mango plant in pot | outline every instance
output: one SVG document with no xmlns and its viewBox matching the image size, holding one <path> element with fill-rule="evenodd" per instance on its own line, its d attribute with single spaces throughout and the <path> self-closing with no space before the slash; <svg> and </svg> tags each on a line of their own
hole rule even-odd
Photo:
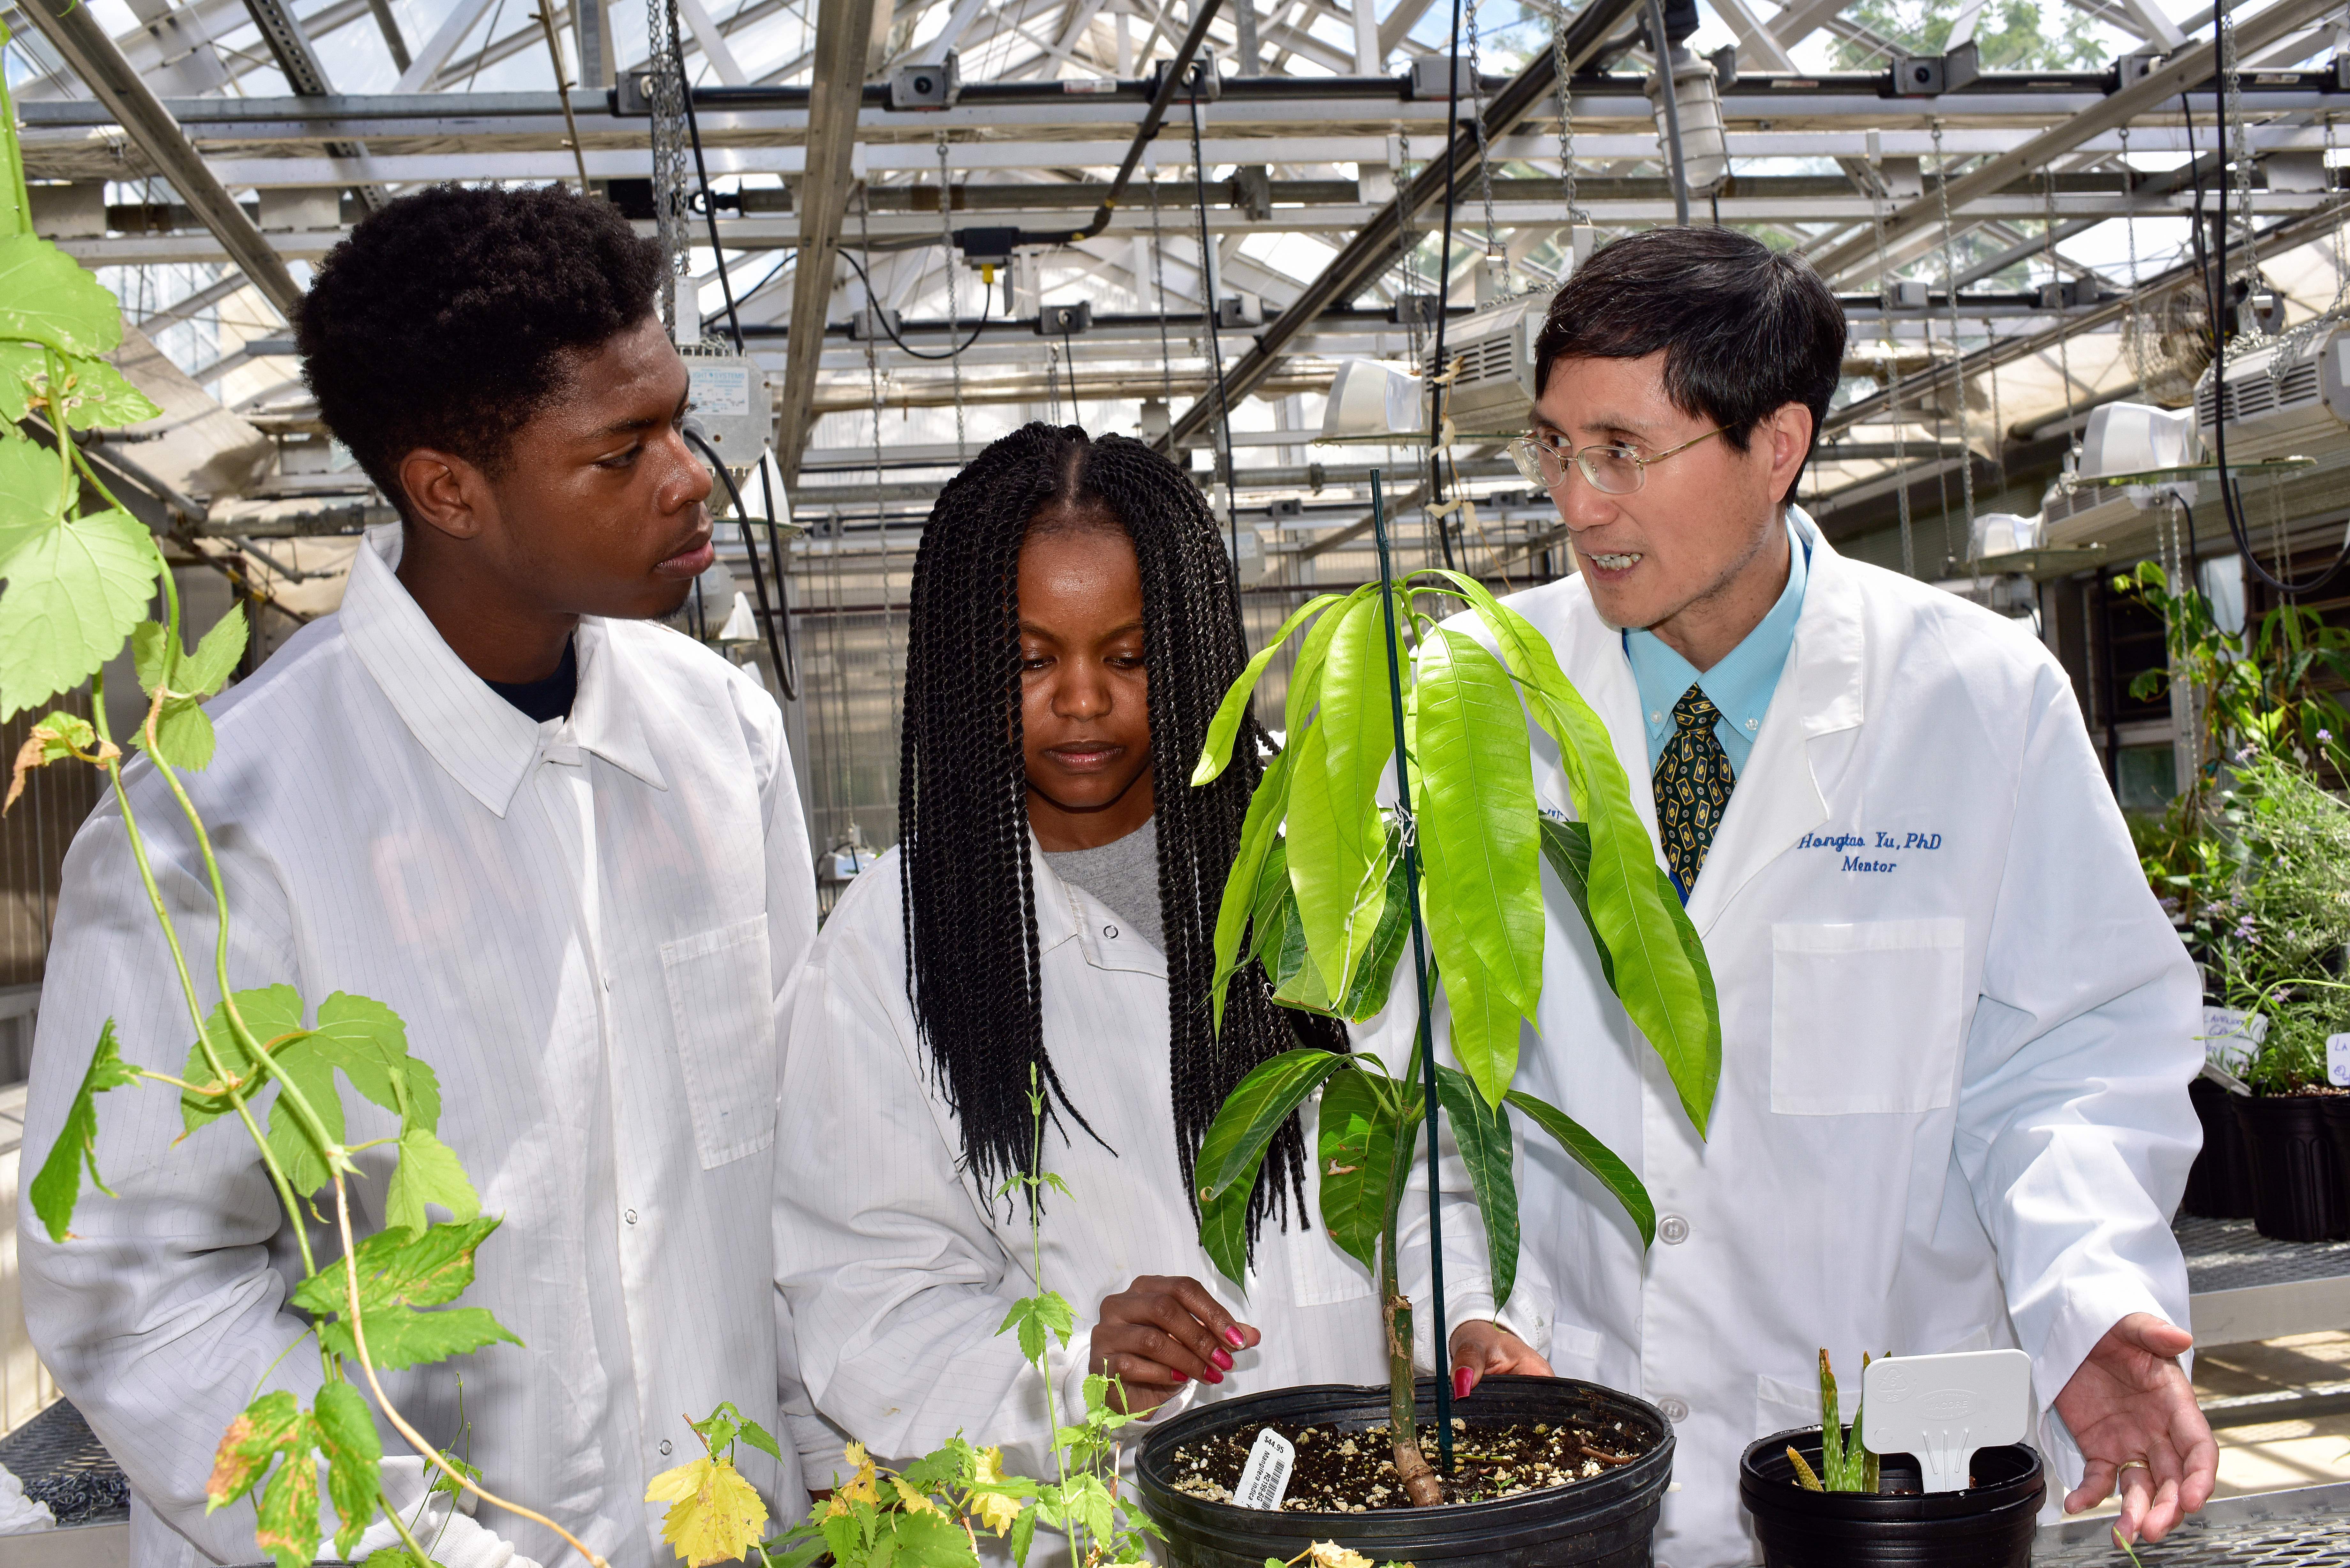
<svg viewBox="0 0 2350 1568">
<path fill-rule="evenodd" d="M 1567 1379 L 1488 1378 L 1470 1419 L 1452 1420 L 1446 1386 L 1413 1377 L 1411 1304 L 1400 1289 L 1397 1252 L 1407 1183 L 1448 1119 L 1482 1219 L 1495 1302 L 1510 1297 L 1521 1248 L 1512 1165 L 1513 1111 L 1557 1142 L 1622 1203 L 1649 1241 L 1654 1210 L 1636 1174 L 1565 1111 L 1513 1086 L 1522 1030 L 1539 1002 L 1545 927 L 1541 867 L 1548 863 L 1592 934 L 1611 984 L 1667 1067 L 1689 1117 L 1703 1132 L 1720 1072 L 1720 1022 L 1705 954 L 1657 857 L 1604 725 L 1567 681 L 1542 637 L 1471 577 L 1434 569 L 1392 578 L 1380 521 L 1381 581 L 1310 601 L 1291 618 L 1226 695 L 1193 781 L 1215 778 L 1242 733 L 1254 686 L 1275 651 L 1303 628 L 1284 711 L 1287 740 L 1253 798 L 1216 927 L 1219 1000 L 1238 964 L 1259 961 L 1284 1005 L 1362 1023 L 1382 1011 L 1408 949 L 1412 984 L 1392 987 L 1419 1030 L 1410 1060 L 1394 1071 L 1375 1054 L 1296 1050 L 1262 1064 L 1235 1088 L 1204 1138 L 1195 1170 L 1203 1245 L 1232 1281 L 1246 1281 L 1245 1212 L 1270 1138 L 1319 1090 L 1316 1214 L 1335 1244 L 1376 1272 L 1390 1370 L 1387 1389 L 1303 1388 L 1218 1403 L 1170 1422 L 1144 1442 L 1137 1477 L 1176 1562 L 1217 1568 L 1295 1558 L 1318 1537 L 1388 1560 L 1461 1563 L 1543 1542 L 1548 1562 L 1644 1563 L 1671 1462 L 1669 1428 L 1652 1406 Z M 1297 1474 L 1285 1504 L 1271 1512 L 1232 1503 L 1241 1459 L 1264 1426 L 1297 1443 Z M 1557 742 L 1575 820 L 1545 816 L 1535 792 L 1530 724 Z M 1440 975 L 1449 1004 L 1451 1065 L 1438 1061 L 1429 1015 Z M 1443 1342 L 1440 1242 L 1431 1238 L 1436 1345 Z M 1472 609 L 1482 634 L 1439 621 Z"/>
</svg>

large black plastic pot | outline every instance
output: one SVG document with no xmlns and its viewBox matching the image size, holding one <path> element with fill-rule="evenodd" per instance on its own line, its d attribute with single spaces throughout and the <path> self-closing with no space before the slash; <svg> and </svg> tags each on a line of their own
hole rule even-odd
<svg viewBox="0 0 2350 1568">
<path fill-rule="evenodd" d="M 2329 1096 L 2230 1096 L 2243 1135 L 2253 1179 L 2256 1230 L 2273 1239 L 2296 1241 L 2329 1241 L 2350 1236 L 2350 1211 L 2325 1112 Z"/>
<path fill-rule="evenodd" d="M 2229 1101 L 2237 1097 L 2219 1084 L 2199 1075 L 2189 1083 L 2189 1095 L 2203 1132 L 2202 1147 L 2191 1167 L 2182 1203 L 2183 1211 L 2193 1216 L 2219 1219 L 2253 1218 L 2254 1210 L 2252 1179 L 2243 1135 Z"/>
<path fill-rule="evenodd" d="M 1137 1457 L 1136 1476 L 1144 1506 L 1167 1534 L 1165 1555 L 1173 1568 L 1263 1568 L 1267 1559 L 1294 1559 L 1314 1541 L 1332 1541 L 1379 1561 L 1461 1568 L 1542 1568 L 1580 1564 L 1589 1568 L 1646 1568 L 1670 1472 L 1674 1447 L 1669 1425 L 1656 1407 L 1627 1395 L 1574 1380 L 1498 1376 L 1487 1378 L 1454 1410 L 1475 1428 L 1574 1420 L 1625 1425 L 1649 1435 L 1656 1446 L 1634 1462 L 1575 1485 L 1482 1502 L 1354 1513 L 1257 1511 L 1211 1501 L 1172 1490 L 1173 1455 L 1181 1444 L 1237 1429 L 1249 1433 L 1274 1422 L 1358 1430 L 1388 1424 L 1388 1393 L 1385 1386 L 1309 1386 L 1207 1404 L 1150 1433 Z M 1435 1386 L 1431 1378 L 1419 1384 L 1418 1411 L 1423 1422 L 1434 1420 Z"/>
<path fill-rule="evenodd" d="M 1821 1430 L 1815 1428 L 1783 1431 L 1749 1446 L 1741 1460 L 1740 1491 L 1763 1549 L 1765 1568 L 1870 1568 L 1881 1564 L 1910 1568 L 2028 1568 L 2045 1482 L 2040 1458 L 2030 1447 L 2019 1444 L 1977 1450 L 1970 1468 L 1976 1485 L 1964 1491 L 1926 1494 L 1918 1490 L 1920 1469 L 1910 1456 L 1887 1456 L 1880 1463 L 1880 1487 L 1908 1490 L 1866 1493 L 1811 1491 L 1796 1484 L 1787 1449 L 1794 1446 L 1817 1471 L 1821 1460 Z"/>
<path fill-rule="evenodd" d="M 2350 1213 L 2350 1094 L 2318 1096 L 2322 1116 L 2334 1149 L 2336 1172 L 2346 1213 Z"/>
</svg>

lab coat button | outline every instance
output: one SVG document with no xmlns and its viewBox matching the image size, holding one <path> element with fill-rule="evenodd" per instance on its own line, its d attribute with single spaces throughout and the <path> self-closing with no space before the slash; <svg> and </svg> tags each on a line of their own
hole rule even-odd
<svg viewBox="0 0 2350 1568">
<path fill-rule="evenodd" d="M 1659 1402 L 1659 1407 L 1669 1423 L 1678 1424 L 1687 1419 L 1690 1414 L 1690 1408 L 1686 1403 L 1678 1397 L 1667 1397 Z"/>
<path fill-rule="evenodd" d="M 637 1211 L 633 1208 L 624 1210 L 624 1219 L 627 1223 L 632 1226 L 638 1223 L 639 1216 Z"/>
<path fill-rule="evenodd" d="M 1667 1215 L 1660 1220 L 1657 1232 L 1659 1239 L 1669 1244 L 1678 1244 L 1685 1241 L 1690 1233 L 1690 1226 L 1685 1219 L 1677 1215 Z"/>
<path fill-rule="evenodd" d="M 668 1457 L 672 1452 L 672 1445 L 670 1439 L 662 1439 L 658 1446 L 660 1454 L 664 1457 Z"/>
</svg>

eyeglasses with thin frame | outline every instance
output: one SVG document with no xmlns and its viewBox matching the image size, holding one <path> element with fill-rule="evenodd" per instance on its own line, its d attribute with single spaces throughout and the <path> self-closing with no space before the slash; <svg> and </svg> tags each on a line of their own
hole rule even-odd
<svg viewBox="0 0 2350 1568">
<path fill-rule="evenodd" d="M 1523 476 L 1555 492 L 1565 486 L 1570 462 L 1596 491 L 1609 494 L 1631 494 L 1643 487 L 1647 469 L 1722 432 L 1718 427 L 1671 448 L 1645 458 L 1622 441 L 1596 443 L 1574 450 L 1532 431 L 1508 442 L 1509 455 Z"/>
</svg>

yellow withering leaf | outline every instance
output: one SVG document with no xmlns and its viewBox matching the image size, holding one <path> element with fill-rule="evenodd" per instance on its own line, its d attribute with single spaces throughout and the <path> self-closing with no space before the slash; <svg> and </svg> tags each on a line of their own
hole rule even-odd
<svg viewBox="0 0 2350 1568">
<path fill-rule="evenodd" d="M 879 1506 L 879 1501 L 877 1483 L 877 1469 L 871 1459 L 866 1458 L 857 1473 L 848 1483 L 837 1489 L 835 1498 L 847 1501 L 860 1501 Z"/>
<path fill-rule="evenodd" d="M 982 1494 L 972 1499 L 970 1511 L 983 1527 L 990 1529 L 1001 1539 L 1018 1519 L 1021 1506 L 1018 1501 L 1009 1496 Z M 975 1468 L 975 1480 L 982 1485 L 1003 1484 L 1006 1479 L 1001 1469 L 1001 1449 L 991 1447 L 979 1451 Z"/>
<path fill-rule="evenodd" d="M 847 1442 L 844 1449 L 844 1457 L 847 1463 L 856 1469 L 868 1469 L 872 1464 L 867 1446 L 853 1439 Z"/>
<path fill-rule="evenodd" d="M 899 1481 L 896 1486 L 898 1501 L 907 1513 L 937 1513 L 941 1511 L 933 1499 Z"/>
<path fill-rule="evenodd" d="M 670 1502 L 663 1520 L 662 1537 L 691 1568 L 739 1560 L 760 1538 L 768 1516 L 764 1502 L 729 1461 L 716 1461 L 704 1457 L 657 1475 L 649 1486 L 645 1501 Z"/>
<path fill-rule="evenodd" d="M 1362 1553 L 1330 1542 L 1315 1542 L 1309 1545 L 1308 1557 L 1315 1568 L 1372 1568 L 1371 1560 Z"/>
</svg>

